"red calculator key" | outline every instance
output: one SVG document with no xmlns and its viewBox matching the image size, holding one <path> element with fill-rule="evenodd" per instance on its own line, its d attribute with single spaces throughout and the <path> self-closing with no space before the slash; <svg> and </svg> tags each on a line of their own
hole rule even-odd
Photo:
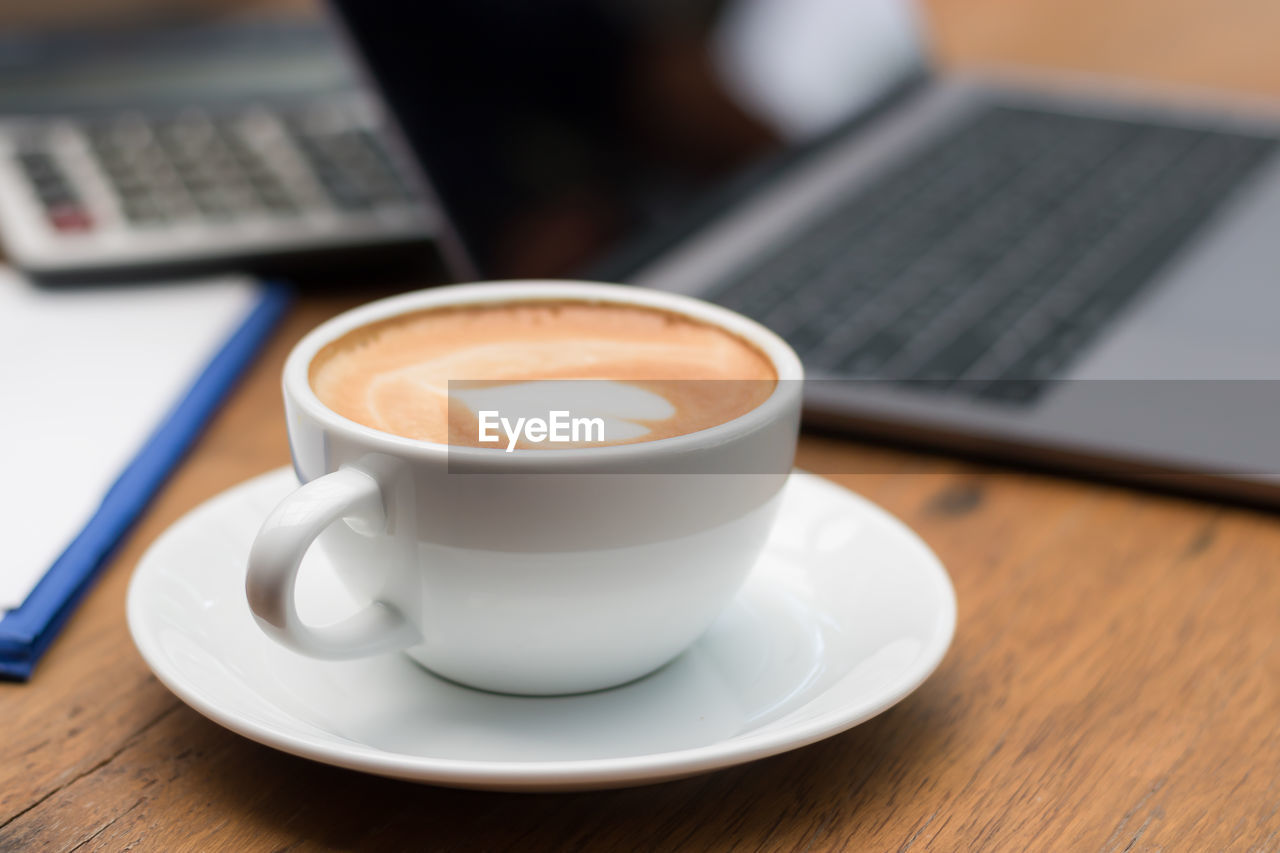
<svg viewBox="0 0 1280 853">
<path fill-rule="evenodd" d="M 62 232 L 79 232 L 92 230 L 94 226 L 93 218 L 87 210 L 82 207 L 68 205 L 50 208 L 47 215 L 50 222 L 55 229 Z"/>
</svg>

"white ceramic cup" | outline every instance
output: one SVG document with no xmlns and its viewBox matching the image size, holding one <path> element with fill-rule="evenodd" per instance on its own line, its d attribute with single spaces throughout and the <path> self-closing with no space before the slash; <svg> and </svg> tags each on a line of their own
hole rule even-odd
<svg viewBox="0 0 1280 853">
<path fill-rule="evenodd" d="M 603 689 L 641 677 L 674 658 L 707 629 L 747 576 L 763 545 L 793 459 L 800 415 L 802 367 L 794 351 L 770 330 L 729 310 L 687 297 L 628 286 L 548 281 L 469 284 L 431 289 L 376 301 L 343 314 L 314 329 L 293 349 L 284 368 L 283 385 L 289 439 L 300 486 L 267 517 L 250 551 L 246 584 L 249 605 L 260 627 L 282 645 L 315 658 L 345 659 L 401 650 L 439 676 L 481 689 L 539 696 Z M 363 426 L 324 407 L 309 384 L 309 365 L 323 346 L 362 326 L 406 313 L 439 307 L 543 300 L 576 300 L 660 308 L 726 329 L 754 345 L 772 361 L 779 379 L 771 396 L 756 408 L 725 424 L 672 438 L 615 446 L 514 450 L 460 447 L 405 438 Z M 307 625 L 300 618 L 293 599 L 300 563 L 313 542 L 323 549 L 348 589 L 371 603 L 344 621 L 326 626 Z"/>
</svg>

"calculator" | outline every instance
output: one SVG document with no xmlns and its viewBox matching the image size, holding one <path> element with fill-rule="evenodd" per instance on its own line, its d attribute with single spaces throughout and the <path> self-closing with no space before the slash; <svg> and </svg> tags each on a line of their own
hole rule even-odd
<svg viewBox="0 0 1280 853">
<path fill-rule="evenodd" d="M 78 282 L 215 269 L 285 269 L 321 258 L 428 246 L 437 219 L 393 141 L 377 101 L 359 83 L 334 35 L 321 20 L 248 21 L 90 34 L 60 33 L 33 46 L 0 40 L 0 233 L 7 259 L 37 279 Z"/>
</svg>

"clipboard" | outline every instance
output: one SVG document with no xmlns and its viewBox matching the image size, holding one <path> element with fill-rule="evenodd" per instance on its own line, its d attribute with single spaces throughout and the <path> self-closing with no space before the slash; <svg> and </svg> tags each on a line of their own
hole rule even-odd
<svg viewBox="0 0 1280 853">
<path fill-rule="evenodd" d="M 255 283 L 248 311 L 151 432 L 105 494 L 97 508 L 16 609 L 6 611 L 0 621 L 0 678 L 28 680 L 39 658 L 54 639 L 130 527 L 134 523 L 250 363 L 290 303 L 290 289 L 279 283 Z M 10 412 L 6 417 L 40 417 L 39 412 Z M 156 352 L 155 358 L 166 358 L 165 352 Z M 102 291 L 95 291 L 94 298 L 102 298 Z M 58 298 L 75 298 L 61 293 Z"/>
</svg>

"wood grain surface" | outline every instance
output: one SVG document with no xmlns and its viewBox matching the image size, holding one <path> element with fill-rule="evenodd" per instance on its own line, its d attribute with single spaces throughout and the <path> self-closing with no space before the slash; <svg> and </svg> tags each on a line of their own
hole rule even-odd
<svg viewBox="0 0 1280 853">
<path fill-rule="evenodd" d="M 277 380 L 288 347 L 317 322 L 376 294 L 355 287 L 340 295 L 309 295 L 300 302 L 234 395 L 127 539 L 28 685 L 0 684 L 0 850 L 719 850 L 1280 850 L 1280 516 L 815 436 L 803 439 L 799 463 L 812 469 L 875 472 L 834 478 L 904 518 L 935 549 L 952 574 L 960 604 L 956 643 L 936 674 L 897 707 L 844 734 L 788 754 L 697 778 L 645 788 L 588 794 L 506 795 L 454 791 L 379 779 L 294 758 L 233 735 L 181 704 L 148 673 L 127 635 L 123 601 L 130 573 L 147 546 L 180 515 L 229 486 L 289 461 Z M 1017 62 L 1095 70 L 1280 96 L 1280 6 L 1265 0 L 1193 3 L 1186 0 L 936 0 L 930 5 L 939 47 L 950 63 Z"/>
</svg>

